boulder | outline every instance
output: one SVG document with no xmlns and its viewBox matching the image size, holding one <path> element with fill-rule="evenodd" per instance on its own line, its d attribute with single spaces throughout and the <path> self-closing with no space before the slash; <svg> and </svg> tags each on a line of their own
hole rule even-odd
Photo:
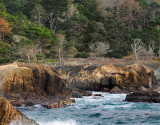
<svg viewBox="0 0 160 125">
<path fill-rule="evenodd" d="M 153 91 L 140 91 L 138 92 L 134 92 L 130 94 L 127 95 L 125 101 L 132 102 L 143 102 L 156 103 L 160 103 L 160 93 Z"/>
<path fill-rule="evenodd" d="M 14 64 L 7 65 L 3 66 L 0 66 L 0 73 L 1 71 L 0 78 L 0 94 L 4 96 L 7 99 L 15 106 L 19 106 L 24 105 L 29 106 L 37 104 L 41 104 L 49 107 L 53 107 L 55 106 L 50 106 L 56 103 L 58 104 L 55 107 L 61 107 L 71 103 L 71 100 L 72 90 L 67 88 L 64 80 L 48 66 L 33 64 L 14 63 Z"/>
<path fill-rule="evenodd" d="M 123 93 L 121 89 L 117 86 L 116 86 L 110 90 L 111 95 L 112 94 L 116 94 Z"/>
<path fill-rule="evenodd" d="M 140 91 L 149 91 L 143 86 L 141 86 L 137 89 Z"/>
<path fill-rule="evenodd" d="M 27 116 L 22 113 L 18 111 L 11 105 L 9 101 L 4 98 L 0 96 L 0 125 L 38 125 L 40 124 L 36 123 L 36 121 L 27 117 Z"/>
</svg>

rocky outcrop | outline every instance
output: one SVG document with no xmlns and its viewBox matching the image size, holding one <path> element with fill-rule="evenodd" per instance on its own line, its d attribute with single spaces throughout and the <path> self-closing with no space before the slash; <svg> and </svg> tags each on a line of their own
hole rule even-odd
<svg viewBox="0 0 160 125">
<path fill-rule="evenodd" d="M 18 106 L 24 105 L 28 105 L 30 106 L 36 104 L 41 104 L 46 107 L 49 108 L 62 107 L 66 105 L 71 103 L 71 99 L 72 92 L 71 90 L 66 88 L 65 81 L 60 78 L 61 77 L 54 72 L 53 72 L 49 66 L 38 65 L 34 64 L 29 64 L 16 63 L 12 64 L 3 66 L 0 66 L 0 73 L 1 71 L 0 78 L 0 94 L 4 96 L 6 98 L 11 102 L 11 104 Z"/>
<path fill-rule="evenodd" d="M 124 92 L 118 87 L 116 86 L 110 90 L 111 95 L 112 93 L 115 94 L 119 94 Z"/>
<path fill-rule="evenodd" d="M 0 96 L 0 125 L 38 125 L 40 124 L 36 123 L 36 121 L 27 117 L 27 116 L 22 113 L 18 111 L 14 108 L 13 107 L 8 100 L 7 100 Z"/>
<path fill-rule="evenodd" d="M 71 88 L 77 88 L 81 90 L 102 91 L 105 87 L 105 91 L 108 88 L 110 90 L 114 88 L 116 86 L 121 90 L 118 90 L 124 92 L 128 91 L 132 91 L 136 90 L 141 86 L 145 87 L 147 89 L 152 89 L 153 85 L 157 84 L 156 83 L 155 75 L 154 74 L 153 70 L 143 65 L 139 64 L 134 64 L 132 65 L 128 65 L 117 68 L 116 67 L 112 65 L 98 66 L 93 65 L 77 66 L 71 66 L 57 67 L 53 68 L 61 77 L 62 78 L 67 81 L 68 85 L 67 86 Z"/>
<path fill-rule="evenodd" d="M 132 102 L 143 102 L 156 103 L 160 103 L 160 93 L 153 91 L 140 91 L 138 92 L 134 92 L 130 94 L 127 95 L 125 101 Z"/>
</svg>

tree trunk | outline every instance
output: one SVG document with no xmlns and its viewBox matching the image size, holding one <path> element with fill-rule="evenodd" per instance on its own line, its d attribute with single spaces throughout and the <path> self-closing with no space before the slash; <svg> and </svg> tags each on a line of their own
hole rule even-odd
<svg viewBox="0 0 160 125">
<path fill-rule="evenodd" d="M 159 60 L 160 58 L 160 43 L 159 45 Z"/>
<path fill-rule="evenodd" d="M 26 55 L 28 59 L 28 62 L 31 63 L 30 57 L 27 53 Z"/>
</svg>

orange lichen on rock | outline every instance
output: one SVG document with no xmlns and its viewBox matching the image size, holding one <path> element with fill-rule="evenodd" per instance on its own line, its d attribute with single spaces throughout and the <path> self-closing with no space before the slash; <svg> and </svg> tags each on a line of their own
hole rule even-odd
<svg viewBox="0 0 160 125">
<path fill-rule="evenodd" d="M 118 68 L 111 64 L 110 65 L 96 66 L 90 65 L 78 67 L 73 66 L 71 67 L 66 67 L 68 66 L 61 68 L 62 67 L 57 68 L 57 72 L 60 73 L 58 74 L 64 77 L 61 77 L 68 81 L 70 87 L 78 88 L 84 90 L 96 90 L 98 91 L 102 89 L 107 87 L 110 89 L 111 89 L 115 86 L 120 86 L 121 89 L 131 89 L 136 90 L 139 86 L 143 86 L 150 89 L 152 88 L 152 85 L 156 83 L 155 80 L 155 76 L 153 70 L 148 67 L 144 66 L 145 65 L 137 64 L 127 65 L 119 67 Z M 80 70 L 78 70 L 76 69 L 80 68 Z M 69 71 L 68 73 L 68 69 L 70 69 Z M 67 69 L 66 71 L 64 70 Z"/>
</svg>

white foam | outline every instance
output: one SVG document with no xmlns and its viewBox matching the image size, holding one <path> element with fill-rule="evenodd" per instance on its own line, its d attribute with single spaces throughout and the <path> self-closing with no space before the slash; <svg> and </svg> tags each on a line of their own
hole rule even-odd
<svg viewBox="0 0 160 125">
<path fill-rule="evenodd" d="M 33 106 L 36 108 L 44 108 L 41 104 L 37 104 Z"/>
<path fill-rule="evenodd" d="M 80 124 L 76 122 L 77 121 L 71 119 L 71 120 L 64 121 L 58 120 L 53 121 L 49 122 L 43 122 L 39 124 L 41 125 L 80 125 Z"/>
</svg>

